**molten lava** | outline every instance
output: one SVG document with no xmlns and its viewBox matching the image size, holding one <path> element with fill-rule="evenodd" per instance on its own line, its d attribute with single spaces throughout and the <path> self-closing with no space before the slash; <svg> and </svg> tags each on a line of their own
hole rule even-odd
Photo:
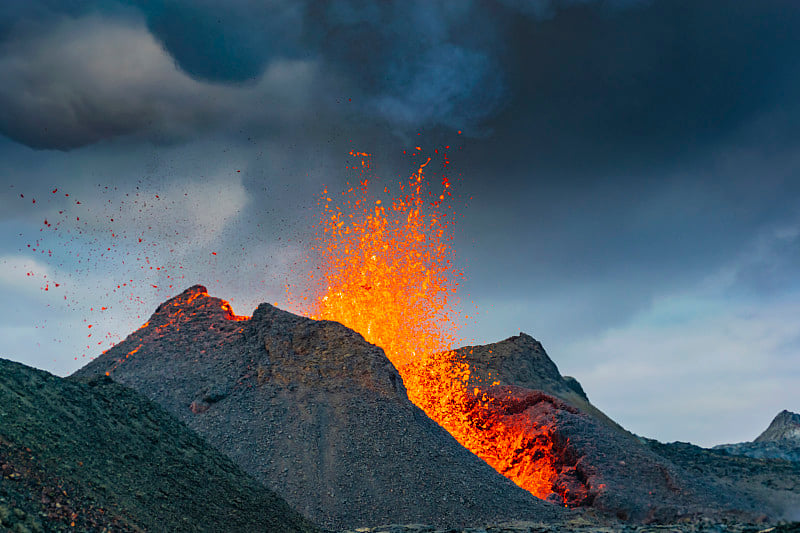
<svg viewBox="0 0 800 533">
<path fill-rule="evenodd" d="M 312 299 L 310 314 L 312 318 L 338 321 L 362 334 L 367 341 L 382 347 L 403 378 L 410 399 L 465 446 L 501 473 L 539 498 L 562 492 L 556 487 L 557 469 L 550 428 L 530 422 L 521 427 L 517 418 L 506 416 L 495 400 L 480 389 L 468 390 L 469 366 L 449 350 L 456 339 L 458 325 L 451 299 L 456 292 L 462 274 L 453 267 L 451 190 L 448 178 L 442 175 L 440 194 L 433 194 L 424 176 L 424 170 L 430 158 L 406 181 L 399 183 L 399 195 L 386 201 L 370 197 L 369 176 L 342 193 L 338 203 L 326 191 L 322 201 L 323 213 L 314 249 L 318 256 L 317 274 L 311 276 L 322 288 Z M 369 170 L 369 154 L 350 152 L 355 157 L 361 157 L 362 174 Z"/>
<path fill-rule="evenodd" d="M 332 198 L 324 196 L 324 217 L 317 235 L 319 262 L 324 292 L 313 305 L 312 318 L 336 320 L 363 334 L 367 340 L 382 347 L 396 366 L 414 360 L 422 355 L 439 352 L 447 348 L 455 338 L 454 310 L 448 302 L 449 295 L 455 293 L 461 273 L 452 268 L 448 229 L 451 219 L 442 209 L 445 198 L 450 198 L 449 181 L 445 176 L 442 182 L 443 192 L 435 197 L 424 189 L 423 170 L 430 159 L 407 182 L 399 184 L 401 194 L 390 203 L 368 198 L 368 178 L 342 193 L 342 205 L 335 205 Z M 352 153 L 367 158 L 368 154 Z M 365 159 L 361 165 L 368 166 Z"/>
</svg>

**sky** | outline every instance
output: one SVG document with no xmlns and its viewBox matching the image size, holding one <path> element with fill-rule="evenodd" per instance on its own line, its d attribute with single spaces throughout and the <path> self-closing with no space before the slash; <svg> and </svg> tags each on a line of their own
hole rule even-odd
<svg viewBox="0 0 800 533">
<path fill-rule="evenodd" d="M 288 308 L 286 286 L 302 282 L 322 190 L 340 190 L 354 177 L 352 151 L 369 153 L 375 179 L 392 183 L 413 173 L 420 159 L 447 150 L 456 198 L 455 251 L 465 279 L 459 291 L 462 308 L 473 317 L 462 330 L 465 344 L 495 342 L 524 331 L 541 341 L 563 374 L 577 377 L 592 402 L 630 431 L 663 441 L 687 441 L 706 446 L 754 439 L 781 409 L 800 411 L 800 120 L 800 6 L 793 0 L 436 0 L 368 1 L 228 0 L 223 10 L 211 0 L 31 0 L 0 3 L 0 327 L 0 356 L 66 376 L 144 323 L 160 302 L 199 282 L 247 315 L 262 301 Z"/>
</svg>

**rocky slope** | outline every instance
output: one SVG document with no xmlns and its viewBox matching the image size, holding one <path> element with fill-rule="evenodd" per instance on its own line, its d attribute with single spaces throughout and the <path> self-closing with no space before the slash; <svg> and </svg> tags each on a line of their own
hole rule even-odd
<svg viewBox="0 0 800 533">
<path fill-rule="evenodd" d="M 161 404 L 311 519 L 332 528 L 391 523 L 422 522 L 449 526 L 482 523 L 498 519 L 554 520 L 564 516 L 564 509 L 536 499 L 503 477 L 461 446 L 408 400 L 401 377 L 380 349 L 365 342 L 360 335 L 335 322 L 307 320 L 262 303 L 249 320 L 237 320 L 225 302 L 209 296 L 203 287 L 195 286 L 160 306 L 145 326 L 75 374 L 75 378 L 108 375 Z"/>
<path fill-rule="evenodd" d="M 487 396 L 504 427 L 517 427 L 523 443 L 536 433 L 529 428 L 547 427 L 559 473 L 555 485 L 564 487 L 567 501 L 627 520 L 661 523 L 699 517 L 737 517 L 752 521 L 765 516 L 772 519 L 784 518 L 789 506 L 800 497 L 800 487 L 791 482 L 791 471 L 767 469 L 762 477 L 776 482 L 774 489 L 762 487 L 739 471 L 732 471 L 735 480 L 730 480 L 722 462 L 714 463 L 715 468 L 698 468 L 698 464 L 677 454 L 670 454 L 627 432 L 592 405 L 576 380 L 563 378 L 538 341 L 527 335 L 521 334 L 494 344 L 461 348 L 457 351 L 470 366 L 470 384 Z M 757 472 L 757 465 L 750 464 L 747 468 Z M 523 456 L 511 462 L 523 462 Z"/>
<path fill-rule="evenodd" d="M 800 463 L 800 414 L 784 410 L 777 415 L 765 431 L 752 442 L 719 445 L 714 447 L 715 450 L 721 450 L 733 455 L 741 455 L 761 459 L 781 459 Z"/>
<path fill-rule="evenodd" d="M 731 455 L 722 450 L 710 450 L 687 443 L 676 442 L 667 444 L 647 439 L 642 439 L 646 446 L 685 471 L 694 472 L 701 476 L 711 491 L 720 490 L 725 491 L 733 489 L 754 504 L 753 508 L 761 512 L 761 516 L 751 514 L 750 519 L 775 520 L 800 520 L 800 463 L 776 459 L 758 459 L 745 456 Z"/>
<path fill-rule="evenodd" d="M 0 359 L 0 531 L 256 531 L 311 532 L 318 530 L 288 506 L 286 502 L 244 472 L 157 405 L 142 396 L 103 377 L 80 384 L 20 364 Z"/>
<path fill-rule="evenodd" d="M 540 342 L 524 332 L 503 341 L 486 345 L 466 346 L 456 350 L 457 357 L 469 364 L 471 372 L 470 379 L 470 386 L 485 386 L 493 384 L 518 386 L 533 390 L 539 390 L 560 399 L 586 413 L 614 429 L 627 434 L 620 426 L 591 403 L 579 382 L 573 377 L 561 375 L 557 367 L 547 354 Z"/>
</svg>

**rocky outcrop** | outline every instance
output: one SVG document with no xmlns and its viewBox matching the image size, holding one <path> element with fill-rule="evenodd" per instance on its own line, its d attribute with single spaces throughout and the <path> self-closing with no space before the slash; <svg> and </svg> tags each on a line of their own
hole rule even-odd
<svg viewBox="0 0 800 533">
<path fill-rule="evenodd" d="M 470 386 L 484 386 L 493 384 L 518 386 L 534 390 L 539 390 L 560 399 L 597 419 L 611 428 L 630 436 L 625 430 L 591 403 L 579 382 L 573 377 L 561 375 L 557 367 L 547 354 L 542 344 L 529 335 L 521 332 L 518 336 L 514 336 L 502 341 L 486 345 L 466 346 L 456 350 L 457 357 L 470 365 Z"/>
<path fill-rule="evenodd" d="M 708 476 L 702 476 L 655 452 L 638 439 L 632 439 L 593 417 L 564 402 L 542 392 L 508 385 L 494 385 L 480 391 L 486 405 L 478 419 L 513 430 L 518 448 L 507 461 L 512 464 L 524 464 L 529 454 L 536 452 L 535 442 L 548 443 L 557 475 L 553 484 L 555 490 L 568 505 L 592 509 L 612 518 L 641 523 L 661 523 L 705 517 L 739 516 L 754 520 L 770 509 L 773 517 L 782 516 L 783 507 L 770 508 L 765 504 L 771 494 L 760 494 L 760 499 L 753 499 L 740 490 L 726 486 L 726 480 Z M 546 439 L 539 438 L 542 431 L 546 431 Z"/>
<path fill-rule="evenodd" d="M 780 519 L 794 503 L 800 503 L 800 487 L 791 481 L 793 471 L 784 469 L 768 470 L 763 476 L 763 481 L 773 480 L 772 487 L 749 481 L 760 466 L 720 462 L 718 457 L 706 457 L 706 467 L 686 458 L 699 457 L 690 449 L 685 454 L 658 453 L 676 449 L 666 445 L 660 447 L 627 432 L 592 405 L 576 380 L 562 376 L 539 342 L 528 335 L 522 334 L 494 344 L 461 348 L 456 354 L 470 366 L 470 386 L 486 399 L 488 413 L 479 418 L 514 430 L 520 443 L 519 454 L 508 459 L 511 464 L 523 464 L 535 438 L 550 443 L 557 473 L 554 487 L 568 504 L 588 507 L 623 520 L 665 522 L 701 517 L 744 516 L 755 519 L 762 515 Z M 735 472 L 744 468 L 751 468 L 751 476 L 737 475 L 732 480 L 727 477 L 725 465 Z M 538 438 L 542 428 L 547 428 L 547 439 Z"/>
<path fill-rule="evenodd" d="M 257 531 L 314 532 L 318 529 L 288 507 L 285 501 L 244 472 L 158 405 L 103 376 L 78 384 L 20 364 L 0 359 L 0 531 Z"/>
<path fill-rule="evenodd" d="M 776 416 L 766 430 L 753 441 L 740 443 L 718 445 L 713 448 L 734 455 L 741 455 L 761 459 L 778 459 L 795 462 L 800 462 L 800 414 L 784 410 Z"/>
<path fill-rule="evenodd" d="M 308 320 L 262 303 L 249 320 L 238 320 L 224 301 L 209 296 L 204 287 L 196 286 L 161 305 L 145 326 L 75 374 L 75 378 L 106 375 L 135 389 L 167 408 L 255 477 L 284 497 L 294 508 L 326 527 L 340 528 L 387 523 L 478 524 L 499 519 L 551 520 L 564 516 L 563 508 L 538 500 L 503 477 L 464 448 L 409 401 L 401 377 L 379 347 L 369 344 L 358 334 L 335 322 Z"/>
<path fill-rule="evenodd" d="M 773 420 L 766 430 L 753 441 L 754 443 L 773 442 L 783 442 L 800 447 L 800 414 L 794 413 L 787 410 L 782 410 Z"/>
</svg>

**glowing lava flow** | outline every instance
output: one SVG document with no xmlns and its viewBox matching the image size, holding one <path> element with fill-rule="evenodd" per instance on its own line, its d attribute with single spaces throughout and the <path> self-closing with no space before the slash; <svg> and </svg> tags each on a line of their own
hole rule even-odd
<svg viewBox="0 0 800 533">
<path fill-rule="evenodd" d="M 403 378 L 410 399 L 466 447 L 482 458 L 499 472 L 536 496 L 544 499 L 553 493 L 556 476 L 550 434 L 547 427 L 510 428 L 488 397 L 480 389 L 468 390 L 469 367 L 449 350 L 455 340 L 458 326 L 450 299 L 455 293 L 462 273 L 453 269 L 452 224 L 450 181 L 443 176 L 441 194 L 432 194 L 422 173 L 430 158 L 406 181 L 399 184 L 401 194 L 392 200 L 370 199 L 368 178 L 343 192 L 341 201 L 337 202 L 325 192 L 322 218 L 317 236 L 318 274 L 313 276 L 323 289 L 313 300 L 310 314 L 313 318 L 335 320 L 361 333 L 367 341 L 382 347 Z M 362 174 L 369 170 L 369 154 L 350 152 L 361 159 Z"/>
</svg>

